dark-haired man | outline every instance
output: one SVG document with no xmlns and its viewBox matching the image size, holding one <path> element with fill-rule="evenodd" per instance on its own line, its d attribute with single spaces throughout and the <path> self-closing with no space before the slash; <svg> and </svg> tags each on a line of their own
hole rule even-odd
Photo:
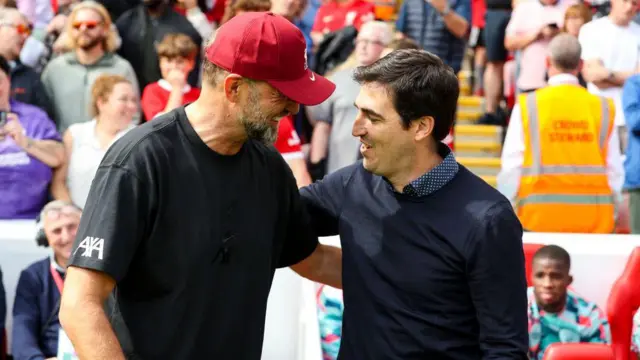
<svg viewBox="0 0 640 360">
<path fill-rule="evenodd" d="M 301 190 L 302 198 L 310 212 L 317 232 L 322 235 L 340 235 L 343 249 L 343 283 L 345 309 L 339 359 L 456 359 L 527 359 L 526 285 L 522 244 L 522 228 L 507 199 L 456 161 L 452 153 L 441 141 L 448 134 L 455 116 L 459 87 L 455 73 L 437 57 L 424 50 L 396 50 L 371 65 L 357 68 L 354 78 L 362 86 L 354 105 L 359 109 L 353 128 L 353 135 L 360 138 L 363 160 L 332 173 L 323 180 Z"/>
<path fill-rule="evenodd" d="M 611 343 L 611 337 L 609 323 L 604 313 L 599 309 L 595 303 L 587 301 L 568 288 L 572 282 L 573 278 L 570 274 L 570 256 L 564 248 L 554 245 L 548 245 L 540 249 L 534 254 L 532 266 L 533 280 L 533 286 L 528 289 L 529 305 L 528 309 L 529 325 L 529 355 L 531 360 L 542 360 L 547 347 L 554 343 Z"/>
</svg>

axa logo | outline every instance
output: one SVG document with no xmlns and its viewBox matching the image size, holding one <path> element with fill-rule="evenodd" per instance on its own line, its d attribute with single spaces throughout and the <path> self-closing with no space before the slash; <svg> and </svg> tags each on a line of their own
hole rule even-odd
<svg viewBox="0 0 640 360">
<path fill-rule="evenodd" d="M 90 258 L 94 257 L 94 252 L 97 252 L 98 259 L 102 260 L 103 258 L 104 239 L 100 238 L 87 236 L 79 245 L 77 249 L 75 250 L 74 255 L 81 249 L 85 250 L 81 254 L 81 256 L 86 257 L 90 257 Z"/>
</svg>

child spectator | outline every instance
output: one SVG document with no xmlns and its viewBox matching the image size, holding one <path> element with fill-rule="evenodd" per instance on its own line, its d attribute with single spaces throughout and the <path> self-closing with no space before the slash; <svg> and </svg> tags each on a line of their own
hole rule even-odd
<svg viewBox="0 0 640 360">
<path fill-rule="evenodd" d="M 197 45 L 193 42 L 189 36 L 182 34 L 167 34 L 157 48 L 160 69 L 162 77 L 159 81 L 152 83 L 145 87 L 142 97 L 141 104 L 147 122 L 157 116 L 181 106 L 192 102 L 198 98 L 200 94 L 200 89 L 190 86 L 187 81 L 187 76 L 193 69 L 195 65 L 195 58 L 198 50 Z"/>
</svg>

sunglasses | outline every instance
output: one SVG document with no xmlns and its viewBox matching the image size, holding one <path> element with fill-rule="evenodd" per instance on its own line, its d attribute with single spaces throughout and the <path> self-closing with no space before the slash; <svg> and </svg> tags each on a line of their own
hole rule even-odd
<svg viewBox="0 0 640 360">
<path fill-rule="evenodd" d="M 81 29 L 84 26 L 86 29 L 91 30 L 99 26 L 101 22 L 93 20 L 88 20 L 86 21 L 77 21 L 73 22 L 72 27 L 77 30 Z"/>
<path fill-rule="evenodd" d="M 18 33 L 18 34 L 22 35 L 27 36 L 31 35 L 32 29 L 33 28 L 29 25 L 21 24 L 1 23 L 0 22 L 0 26 L 4 26 L 11 27 L 15 28 Z"/>
<path fill-rule="evenodd" d="M 78 216 L 82 213 L 76 208 L 72 206 L 62 206 L 64 207 L 60 207 L 52 208 L 50 209 L 45 212 L 45 217 L 50 220 L 55 220 L 59 219 L 62 215 L 69 216 Z"/>
</svg>

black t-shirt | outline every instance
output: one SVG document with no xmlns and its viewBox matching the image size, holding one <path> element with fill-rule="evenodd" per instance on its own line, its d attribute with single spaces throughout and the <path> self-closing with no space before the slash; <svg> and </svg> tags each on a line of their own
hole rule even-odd
<svg viewBox="0 0 640 360">
<path fill-rule="evenodd" d="M 116 280 L 116 304 L 128 333 L 114 325 L 117 335 L 126 352 L 125 340 L 132 343 L 135 356 L 145 360 L 156 359 L 259 359 L 261 354 L 267 299 L 275 269 L 295 264 L 312 254 L 318 243 L 309 226 L 308 218 L 301 205 L 295 179 L 281 155 L 273 148 L 252 140 L 247 141 L 239 153 L 231 156 L 220 155 L 208 148 L 195 132 L 181 107 L 130 131 L 110 148 L 96 173 L 82 219 L 69 265 L 103 271 Z"/>
</svg>

